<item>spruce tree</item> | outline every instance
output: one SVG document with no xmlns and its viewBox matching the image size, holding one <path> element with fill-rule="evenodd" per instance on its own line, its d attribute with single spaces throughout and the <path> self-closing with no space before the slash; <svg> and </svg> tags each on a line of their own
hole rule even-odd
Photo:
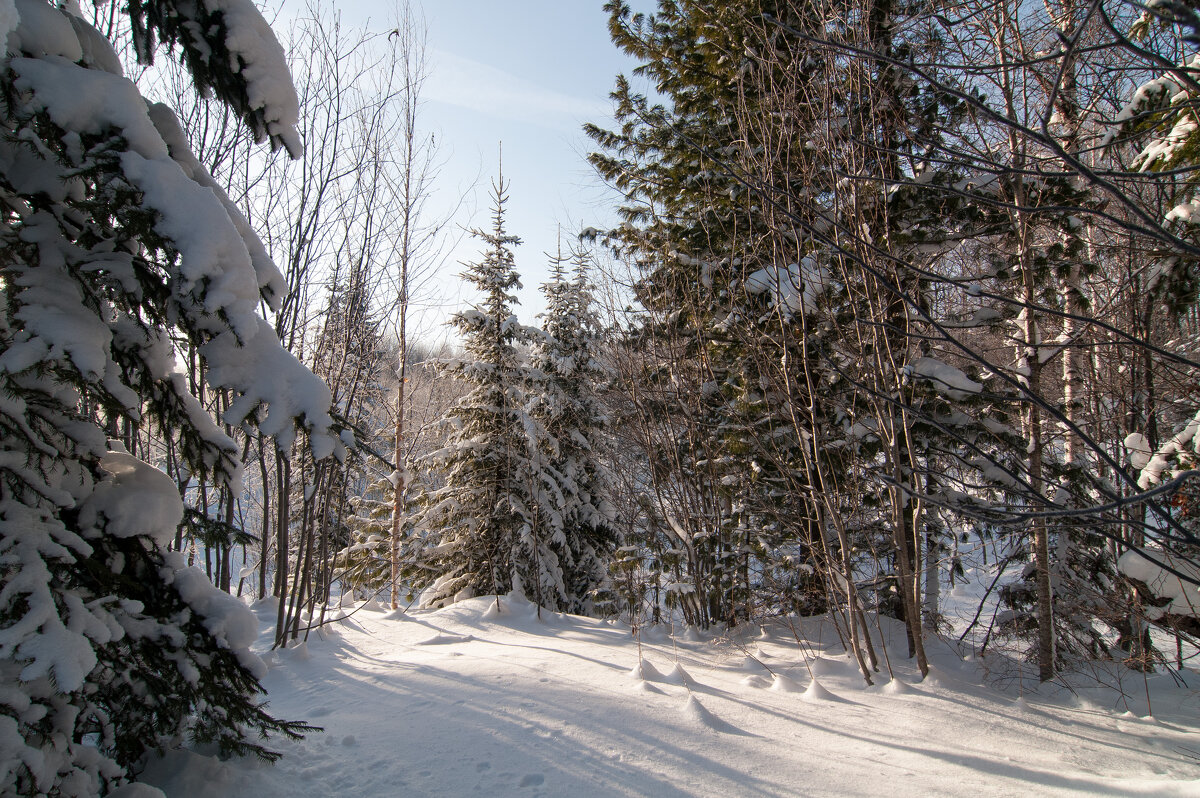
<svg viewBox="0 0 1200 798">
<path fill-rule="evenodd" d="M 558 510 L 566 546 L 562 561 L 566 611 L 581 614 L 593 612 L 595 593 L 607 583 L 607 564 L 616 545 L 617 534 L 612 521 L 613 510 L 608 499 L 608 481 L 600 450 L 610 426 L 608 414 L 598 397 L 599 386 L 608 375 L 601 362 L 599 322 L 593 310 L 592 290 L 588 280 L 588 255 L 579 248 L 570 257 L 575 272 L 569 279 L 563 254 L 551 259 L 551 280 L 541 287 L 548 301 L 540 336 L 536 339 L 532 362 L 537 385 L 530 402 L 530 414 L 546 431 L 547 456 L 554 471 L 561 477 L 562 503 Z"/>
<path fill-rule="evenodd" d="M 345 452 L 329 416 L 330 394 L 281 344 L 257 311 L 258 302 L 278 303 L 284 281 L 246 221 L 194 157 L 170 108 L 145 102 L 104 36 L 80 16 L 39 0 L 0 4 L 0 35 L 7 37 L 8 54 L 0 70 L 0 196 L 5 208 L 0 279 L 0 678 L 0 794 L 97 795 L 118 786 L 147 753 L 187 738 L 216 744 L 222 753 L 276 756 L 259 742 L 267 734 L 295 735 L 307 727 L 270 718 L 256 699 L 265 668 L 249 650 L 257 625 L 248 610 L 167 549 L 185 513 L 176 483 L 106 439 L 106 430 L 142 428 L 171 440 L 193 476 L 236 488 L 240 478 L 237 447 L 208 416 L 175 362 L 190 347 L 204 364 L 208 389 L 232 396 L 224 423 L 256 427 L 288 450 L 302 434 L 318 457 Z M 180 2 L 131 2 L 127 9 L 139 58 L 149 62 L 158 41 L 177 46 L 200 91 L 210 92 L 234 108 L 257 136 L 298 153 L 297 105 L 282 50 L 249 0 Z"/>
<path fill-rule="evenodd" d="M 451 318 L 463 339 L 463 356 L 443 362 L 442 369 L 471 388 L 442 421 L 449 437 L 444 447 L 430 455 L 426 464 L 443 474 L 444 486 L 425 497 L 426 506 L 413 524 L 422 533 L 405 547 L 417 566 L 416 587 L 425 587 L 421 604 L 436 607 L 479 595 L 522 594 L 542 606 L 557 609 L 569 603 L 562 564 L 571 560 L 563 530 L 561 479 L 550 463 L 551 444 L 541 423 L 527 412 L 531 374 L 517 348 L 530 342 L 533 331 L 521 324 L 513 313 L 514 291 L 520 287 L 512 250 L 521 240 L 505 231 L 504 219 L 507 188 L 502 173 L 493 184 L 493 229 L 471 232 L 488 246 L 481 261 L 469 264 L 463 277 L 482 293 L 479 303 Z"/>
</svg>

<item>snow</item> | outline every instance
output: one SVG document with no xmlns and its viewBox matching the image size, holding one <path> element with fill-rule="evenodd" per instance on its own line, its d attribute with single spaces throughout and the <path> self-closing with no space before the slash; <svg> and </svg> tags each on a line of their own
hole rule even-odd
<svg viewBox="0 0 1200 798">
<path fill-rule="evenodd" d="M 260 292 L 271 308 L 277 310 L 287 289 L 286 282 L 256 233 L 235 204 L 220 185 L 199 162 L 191 149 L 177 117 L 172 109 L 161 103 L 151 103 L 148 107 L 148 115 L 167 146 L 171 157 L 190 179 L 212 192 L 220 201 L 241 238 L 255 272 Z M 225 222 L 217 222 L 223 227 Z"/>
<path fill-rule="evenodd" d="M 32 56 L 59 56 L 71 61 L 80 61 L 83 57 L 83 51 L 68 16 L 43 0 L 16 0 L 14 4 L 0 3 L 0 30 L 7 31 L 7 50 L 12 53 L 25 53 Z M 19 15 L 19 24 L 13 30 L 14 12 Z"/>
<path fill-rule="evenodd" d="M 1126 104 L 1116 116 L 1104 137 L 1101 146 L 1106 147 L 1119 135 L 1123 127 L 1141 115 L 1167 109 L 1187 103 L 1189 94 L 1179 77 L 1173 73 L 1166 73 L 1139 86 Z M 1152 140 L 1134 161 L 1134 165 L 1144 171 L 1154 168 L 1156 162 L 1170 159 L 1185 141 L 1189 132 L 1195 128 L 1191 113 L 1180 113 L 1173 127 L 1166 134 Z M 1200 68 L 1200 56 L 1195 56 L 1184 64 L 1183 69 L 1190 72 Z"/>
<path fill-rule="evenodd" d="M 58 244 L 56 225 L 50 214 L 42 212 L 35 215 L 21 232 L 22 240 L 38 245 L 40 257 L 36 266 L 14 271 L 11 281 L 21 288 L 21 306 L 16 315 L 23 324 L 23 333 L 0 356 L 0 369 L 15 374 L 43 360 L 57 359 L 65 353 L 82 375 L 98 378 L 105 373 L 111 361 L 110 349 L 111 333 L 106 324 L 84 306 L 82 293 Z"/>
<path fill-rule="evenodd" d="M 947 644 L 929 644 L 936 677 L 925 681 L 903 654 L 903 629 L 884 620 L 895 680 L 880 672 L 875 687 L 865 687 L 827 620 L 795 620 L 800 646 L 785 625 L 767 626 L 769 634 L 667 635 L 658 626 L 644 629 L 639 644 L 625 625 L 541 611 L 531 604 L 503 598 L 497 615 L 494 597 L 478 597 L 445 608 L 387 615 L 354 611 L 311 638 L 303 650 L 271 652 L 266 685 L 272 712 L 325 727 L 297 743 L 275 741 L 285 757 L 276 765 L 218 760 L 195 751 L 178 751 L 150 764 L 141 778 L 173 798 L 280 798 L 301 795 L 407 796 L 484 795 L 824 796 L 875 795 L 919 796 L 936 795 L 1200 795 L 1200 761 L 1187 755 L 1200 728 L 1200 676 L 1185 672 L 1186 687 L 1175 687 L 1169 676 L 1150 676 L 1156 718 L 1146 718 L 1141 679 L 1124 700 L 1110 687 L 1047 687 L 1030 694 L 1031 682 L 986 686 L 982 678 L 1003 661 L 965 662 Z M 749 652 L 777 673 L 773 681 L 745 672 Z M 807 671 L 804 651 L 822 672 L 816 682 Z M 667 677 L 672 672 L 687 674 L 686 684 Z"/>
<path fill-rule="evenodd" d="M 807 256 L 799 263 L 793 263 L 783 267 L 772 265 L 749 274 L 744 280 L 744 289 L 751 295 L 769 294 L 773 306 L 782 308 L 790 314 L 803 312 L 810 313 L 815 311 L 818 298 L 830 288 L 830 278 L 827 270 L 817 265 L 813 258 Z"/>
<path fill-rule="evenodd" d="M 101 134 L 115 130 L 128 142 L 129 150 L 120 156 L 124 176 L 142 195 L 142 203 L 156 212 L 155 228 L 178 250 L 178 279 L 171 282 L 176 301 L 192 326 L 215 336 L 199 348 L 208 365 L 207 378 L 211 387 L 231 389 L 239 396 L 226 415 L 226 422 L 237 427 L 264 406 L 268 413 L 259 428 L 287 451 L 295 440 L 294 421 L 300 419 L 309 431 L 312 453 L 318 458 L 344 454 L 345 444 L 331 431 L 330 394 L 326 386 L 280 345 L 272 327 L 256 313 L 259 300 L 277 301 L 282 291 L 282 278 L 242 215 L 197 162 L 167 108 L 147 105 L 131 82 L 107 71 L 81 68 L 67 57 L 48 55 L 41 58 L 11 58 L 20 90 L 30 92 L 29 107 L 44 110 L 57 125 L 75 132 Z M 25 346 L 27 356 L 47 357 L 30 347 L 59 340 L 84 374 L 101 375 L 106 370 L 107 332 L 83 333 L 79 325 L 96 322 L 84 317 L 68 319 L 61 313 L 37 329 L 41 339 Z M 263 107 L 275 108 L 281 124 L 286 123 L 288 101 L 265 75 L 260 88 Z M 53 10 L 56 28 L 49 33 L 37 28 L 37 41 L 55 43 L 60 34 L 79 44 L 67 16 Z M 259 14 L 251 4 L 246 12 L 242 0 L 224 0 L 227 12 Z M 68 296 L 70 308 L 80 306 L 77 297 Z M 49 297 L 43 305 L 52 311 L 56 303 Z M 25 42 L 24 21 L 18 31 Z"/>
<path fill-rule="evenodd" d="M 299 119 L 299 100 L 288 68 L 286 55 L 270 26 L 252 0 L 208 0 L 209 9 L 223 12 L 227 29 L 225 44 L 230 52 L 232 70 L 240 73 L 245 81 L 250 109 L 262 109 L 269 136 L 278 136 L 289 153 L 298 158 L 303 149 L 296 127 Z"/>
<path fill-rule="evenodd" d="M 258 330 L 249 341 L 243 342 L 227 331 L 199 348 L 209 366 L 208 383 L 234 389 L 240 396 L 226 411 L 224 420 L 232 426 L 239 426 L 263 404 L 268 408 L 267 415 L 256 424 L 264 434 L 274 437 L 282 450 L 289 450 L 294 440 L 293 419 L 302 419 L 309 427 L 311 451 L 319 460 L 332 454 L 343 455 L 346 447 L 340 438 L 331 432 L 332 419 L 329 413 L 331 394 L 325 383 L 316 377 L 287 350 L 282 347 L 275 332 L 265 320 L 257 319 Z"/>
<path fill-rule="evenodd" d="M 971 379 L 959 369 L 932 357 L 922 357 L 914 360 L 907 368 L 911 375 L 924 378 L 934 383 L 934 388 L 949 398 L 959 400 L 973 394 L 977 394 L 983 389 L 983 385 Z"/>
<path fill-rule="evenodd" d="M 108 794 L 108 798 L 163 798 L 162 791 L 148 785 L 140 783 L 132 783 L 116 789 Z"/>
<path fill-rule="evenodd" d="M 172 241 L 180 254 L 180 285 L 175 289 L 188 300 L 195 300 L 195 312 L 228 318 L 228 325 L 239 337 L 252 337 L 258 329 L 255 311 L 259 297 L 257 281 L 246 245 L 224 206 L 217 201 L 211 190 L 193 182 L 166 154 L 165 144 L 162 158 L 148 159 L 133 151 L 122 154 L 123 173 L 142 193 L 142 204 L 158 212 L 157 230 Z M 146 120 L 160 145 L 163 140 L 147 116 Z M 209 326 L 215 330 L 223 329 L 226 323 L 214 320 Z"/>
<path fill-rule="evenodd" d="M 1190 451 L 1200 453 L 1200 411 L 1185 425 L 1182 430 L 1161 446 L 1147 461 L 1139 473 L 1138 482 L 1139 489 L 1146 490 L 1160 482 L 1165 472 L 1174 465 L 1179 465 L 1179 457 Z M 1126 446 L 1138 446 L 1143 444 L 1144 440 L 1129 436 L 1126 440 Z M 1136 450 L 1140 460 L 1148 455 L 1148 443 Z"/>
<path fill-rule="evenodd" d="M 1138 88 L 1129 102 L 1116 117 L 1115 131 L 1139 114 L 1182 105 L 1189 101 L 1188 90 L 1174 74 L 1167 74 L 1149 81 Z M 1189 113 L 1180 113 L 1175 118 L 1172 127 L 1166 134 L 1152 139 L 1134 161 L 1134 166 L 1144 171 L 1152 170 L 1158 165 L 1171 163 L 1180 149 L 1184 147 L 1197 126 L 1194 116 Z M 1200 56 L 1195 56 L 1183 66 L 1190 73 L 1200 67 Z"/>
<path fill-rule="evenodd" d="M 1117 568 L 1122 574 L 1140 581 L 1147 586 L 1156 598 L 1169 600 L 1159 608 L 1148 604 L 1143 608 L 1149 618 L 1156 619 L 1165 615 L 1179 615 L 1200 618 L 1200 565 L 1154 550 L 1127 551 L 1118 559 Z M 1164 569 L 1164 565 L 1190 579 L 1186 582 L 1178 576 Z"/>
<path fill-rule="evenodd" d="M 166 547 L 173 539 L 177 528 L 183 517 L 184 507 L 177 484 L 163 472 L 125 452 L 113 451 L 100 460 L 100 467 L 109 474 L 96 487 L 93 493 L 80 508 L 81 523 L 85 529 L 92 525 L 101 526 L 100 518 L 107 519 L 103 524 L 105 533 L 114 537 L 125 538 L 144 535 L 154 540 L 159 546 Z"/>
<path fill-rule="evenodd" d="M 73 13 L 69 18 L 82 52 L 82 62 L 89 67 L 106 71 L 119 76 L 124 76 L 124 69 L 120 59 L 109 40 L 83 19 Z"/>
<path fill-rule="evenodd" d="M 259 626 L 257 617 L 238 599 L 213 586 L 204 572 L 196 567 L 182 567 L 174 573 L 173 585 L 183 599 L 203 620 L 205 628 L 225 647 L 235 650 L 247 648 L 257 639 Z M 263 671 L 261 664 L 252 659 L 245 663 L 253 671 Z"/>
<path fill-rule="evenodd" d="M 99 135 L 114 129 L 126 139 L 131 151 L 147 159 L 167 158 L 167 148 L 148 117 L 145 104 L 135 86 L 127 80 L 105 71 L 81 68 L 68 57 L 51 55 L 43 58 L 12 58 L 9 64 L 19 77 L 14 83 L 20 90 L 33 92 L 32 105 L 45 111 L 55 124 L 66 130 Z M 79 47 L 71 26 L 64 16 L 61 21 Z"/>
<path fill-rule="evenodd" d="M 1124 446 L 1129 452 L 1129 462 L 1132 468 L 1139 471 L 1151 462 L 1152 453 L 1149 442 L 1141 433 L 1134 432 L 1129 434 L 1124 440 Z"/>
<path fill-rule="evenodd" d="M 19 22 L 19 17 L 15 0 L 0 0 L 0 36 L 7 38 L 10 33 L 16 28 Z"/>
</svg>

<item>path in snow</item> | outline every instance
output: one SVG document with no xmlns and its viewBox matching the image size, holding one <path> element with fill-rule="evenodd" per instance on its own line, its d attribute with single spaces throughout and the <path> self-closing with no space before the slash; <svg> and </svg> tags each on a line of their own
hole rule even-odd
<svg viewBox="0 0 1200 798">
<path fill-rule="evenodd" d="M 143 777 L 174 798 L 291 798 L 295 796 L 671 796 L 1084 795 L 1200 796 L 1200 676 L 1191 689 L 1174 687 L 1167 677 L 1156 677 L 1155 719 L 1126 712 L 1117 692 L 1106 687 L 1017 700 L 980 685 L 980 670 L 943 649 L 934 652 L 935 672 L 921 684 L 907 659 L 898 668 L 899 681 L 868 688 L 841 651 L 831 627 L 809 619 L 800 630 L 810 655 L 809 667 L 786 626 L 736 644 L 653 630 L 643 636 L 643 665 L 627 629 L 590 619 L 542 613 L 526 602 L 505 598 L 499 615 L 493 599 L 473 599 L 439 611 L 388 614 L 368 605 L 300 648 L 270 655 L 267 685 L 274 714 L 326 727 L 301 742 L 276 744 L 286 757 L 274 766 L 180 752 L 152 765 Z M 1126 691 L 1142 694 L 1142 679 L 1124 674 Z M 1130 699 L 1130 709 L 1145 714 L 1145 701 Z"/>
</svg>

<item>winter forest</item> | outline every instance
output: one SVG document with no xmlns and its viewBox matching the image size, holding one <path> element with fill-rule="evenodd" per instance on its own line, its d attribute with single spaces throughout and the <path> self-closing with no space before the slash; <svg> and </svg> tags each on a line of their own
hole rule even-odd
<svg viewBox="0 0 1200 798">
<path fill-rule="evenodd" d="M 581 160 L 612 202 L 576 228 L 556 222 L 556 249 L 529 252 L 512 220 L 523 186 L 498 140 L 465 224 L 466 192 L 446 185 L 447 152 L 427 120 L 426 86 L 438 67 L 419 3 L 381 4 L 371 25 L 344 22 L 337 3 L 259 7 L 252 0 L 1 0 L 0 202 L 0 795 L 132 798 L 325 795 L 876 795 L 884 782 L 898 795 L 1200 795 L 1200 6 L 1188 0 L 607 0 L 607 38 L 634 68 L 607 76 L 612 114 L 588 121 Z M 430 324 L 435 282 L 460 280 L 463 300 Z M 539 311 L 520 306 L 516 295 L 528 273 L 546 274 Z"/>
</svg>

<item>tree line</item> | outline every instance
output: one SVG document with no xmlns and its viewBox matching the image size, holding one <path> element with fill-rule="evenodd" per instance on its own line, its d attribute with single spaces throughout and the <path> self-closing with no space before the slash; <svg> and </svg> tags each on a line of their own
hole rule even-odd
<svg viewBox="0 0 1200 798">
<path fill-rule="evenodd" d="M 642 64 L 616 86 L 617 127 L 588 127 L 598 147 L 592 164 L 625 195 L 621 224 L 603 236 L 624 264 L 638 306 L 617 344 L 628 439 L 640 451 L 643 476 L 630 488 L 628 534 L 641 543 L 627 567 L 647 568 L 691 623 L 739 622 L 777 611 L 834 612 L 868 682 L 878 661 L 867 618 L 877 611 L 905 622 L 910 655 L 925 669 L 922 637 L 945 628 L 940 585 L 954 578 L 961 543 L 991 540 L 1002 559 L 991 564 L 996 609 L 959 634 L 985 649 L 1002 637 L 1025 647 L 1044 681 L 1072 662 L 1119 653 L 1140 668 L 1164 662 L 1149 626 L 1174 635 L 1179 655 L 1196 641 L 1196 541 L 1193 513 L 1195 314 L 1194 64 L 1185 57 L 1196 30 L 1194 12 L 1184 7 L 1105 3 L 913 3 L 660 2 L 654 14 L 634 14 L 626 2 L 608 2 L 613 41 Z"/>
<path fill-rule="evenodd" d="M 0 414 L 0 671 L 18 688 L 0 699 L 6 769 L 0 791 L 89 795 L 118 788 L 147 753 L 182 736 L 272 758 L 255 734 L 303 734 L 306 726 L 269 717 L 256 700 L 260 674 L 240 599 L 273 609 L 276 647 L 307 637 L 341 598 L 427 606 L 517 591 L 550 610 L 708 627 L 827 613 L 868 683 L 890 665 L 879 618 L 898 618 L 923 672 L 925 640 L 953 633 L 963 647 L 1022 654 L 1046 681 L 1063 669 L 1114 656 L 1137 668 L 1182 667 L 1197 645 L 1196 331 L 1196 47 L 1200 18 L 1183 4 L 751 0 L 660 0 L 653 15 L 608 2 L 611 38 L 641 66 L 615 83 L 613 125 L 588 125 L 596 171 L 622 194 L 618 225 L 575 233 L 554 256 L 540 328 L 516 320 L 516 237 L 506 227 L 507 182 L 495 179 L 491 227 L 472 232 L 482 251 L 463 274 L 480 299 L 452 317 L 461 348 L 422 347 L 428 332 L 412 328 L 452 231 L 434 202 L 440 155 L 419 121 L 425 34 L 410 10 L 382 35 L 346 29 L 327 9 L 311 8 L 277 41 L 248 1 L 59 4 L 0 1 L 0 29 L 8 26 L 0 180 L 5 209 Z M 942 593 L 970 570 L 990 584 L 972 619 L 951 623 Z"/>
</svg>

